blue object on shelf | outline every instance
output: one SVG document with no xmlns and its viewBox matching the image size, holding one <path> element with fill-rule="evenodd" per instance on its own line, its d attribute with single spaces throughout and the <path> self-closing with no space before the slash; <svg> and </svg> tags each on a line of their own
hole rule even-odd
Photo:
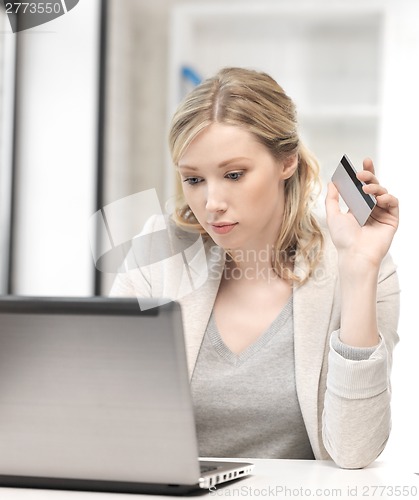
<svg viewBox="0 0 419 500">
<path fill-rule="evenodd" d="M 190 67 L 186 66 L 182 66 L 181 69 L 181 73 L 183 78 L 190 82 L 194 85 L 199 85 L 202 81 L 202 79 L 198 73 Z"/>
</svg>

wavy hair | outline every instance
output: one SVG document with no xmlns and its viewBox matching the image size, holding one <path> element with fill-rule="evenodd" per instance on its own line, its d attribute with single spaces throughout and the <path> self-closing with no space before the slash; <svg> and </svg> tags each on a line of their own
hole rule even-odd
<svg viewBox="0 0 419 500">
<path fill-rule="evenodd" d="M 169 146 L 173 162 L 176 167 L 188 147 L 197 135 L 213 122 L 236 126 L 246 129 L 270 152 L 274 159 L 282 161 L 293 155 L 298 154 L 298 165 L 293 175 L 285 181 L 285 208 L 282 222 L 272 257 L 272 266 L 281 277 L 302 283 L 311 276 L 320 258 L 323 242 L 323 236 L 318 222 L 313 213 L 313 205 L 320 191 L 319 167 L 316 159 L 300 141 L 298 131 L 295 105 L 276 81 L 265 73 L 247 69 L 231 67 L 220 70 L 215 76 L 204 81 L 189 93 L 179 106 L 172 119 L 169 134 Z M 173 217 L 176 224 L 188 230 L 199 231 L 203 236 L 207 234 L 197 220 L 181 193 Z M 303 274 L 297 273 L 289 263 L 294 263 L 297 252 L 303 257 Z"/>
</svg>

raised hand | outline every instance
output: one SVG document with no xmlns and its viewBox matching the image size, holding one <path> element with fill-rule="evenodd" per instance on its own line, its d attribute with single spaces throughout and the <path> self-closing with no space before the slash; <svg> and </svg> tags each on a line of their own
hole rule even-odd
<svg viewBox="0 0 419 500">
<path fill-rule="evenodd" d="M 339 194 L 333 183 L 329 182 L 326 203 L 327 221 L 333 241 L 341 258 L 360 259 L 368 264 L 380 266 L 381 261 L 388 251 L 398 226 L 399 218 L 399 203 L 396 197 L 388 193 L 387 189 L 381 186 L 376 176 L 372 160 L 368 158 L 363 161 L 363 170 L 357 173 L 357 178 L 367 184 L 363 186 L 364 192 L 375 196 L 377 204 L 365 225 L 361 227 L 350 212 L 343 213 L 339 206 Z"/>
</svg>

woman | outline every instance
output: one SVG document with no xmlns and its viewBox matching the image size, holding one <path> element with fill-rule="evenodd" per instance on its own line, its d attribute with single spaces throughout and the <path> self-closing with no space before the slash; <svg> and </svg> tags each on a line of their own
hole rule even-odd
<svg viewBox="0 0 419 500">
<path fill-rule="evenodd" d="M 340 467 L 359 468 L 368 465 L 382 452 L 390 432 L 390 372 L 392 351 L 397 341 L 398 283 L 394 265 L 387 253 L 398 224 L 398 200 L 377 182 L 372 161 L 366 158 L 358 178 L 366 183 L 364 191 L 376 197 L 377 205 L 365 226 L 361 227 L 350 213 L 341 213 L 337 189 L 329 183 L 326 201 L 327 225 L 318 221 L 312 211 L 319 181 L 317 164 L 299 140 L 294 104 L 274 80 L 264 73 L 238 68 L 226 68 L 194 89 L 179 106 L 170 128 L 170 150 L 181 181 L 183 196 L 168 226 L 170 246 L 179 241 L 193 243 L 196 233 L 204 237 L 206 279 L 191 293 L 178 293 L 185 274 L 169 259 L 159 265 L 141 266 L 118 277 L 111 294 L 178 298 L 182 308 L 193 398 L 201 456 L 333 459 Z M 144 231 L 152 234 L 161 223 L 156 217 Z M 147 251 L 152 255 L 152 242 Z"/>
</svg>

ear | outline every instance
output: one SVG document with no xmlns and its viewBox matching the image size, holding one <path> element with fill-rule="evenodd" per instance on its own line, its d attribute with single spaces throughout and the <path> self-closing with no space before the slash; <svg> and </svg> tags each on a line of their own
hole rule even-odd
<svg viewBox="0 0 419 500">
<path fill-rule="evenodd" d="M 295 154 L 288 156 L 282 163 L 282 179 L 284 180 L 289 179 L 293 175 L 296 170 L 298 166 L 299 160 L 298 154 L 296 152 Z"/>
</svg>

